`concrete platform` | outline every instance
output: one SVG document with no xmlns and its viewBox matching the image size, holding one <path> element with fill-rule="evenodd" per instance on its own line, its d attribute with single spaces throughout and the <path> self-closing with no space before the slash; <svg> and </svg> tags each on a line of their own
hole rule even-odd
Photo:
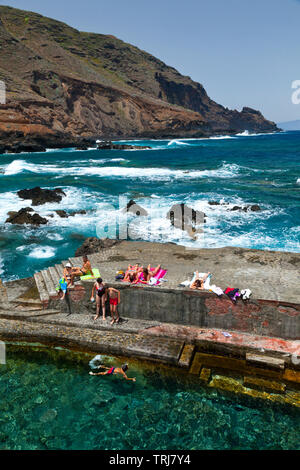
<svg viewBox="0 0 300 470">
<path fill-rule="evenodd" d="M 4 341 L 10 341 L 14 340 L 32 342 L 40 342 L 49 345 L 61 346 L 67 348 L 82 350 L 120 356 L 141 358 L 155 360 L 164 363 L 177 365 L 184 345 L 184 341 L 175 339 L 147 336 L 138 334 L 104 330 L 99 330 L 54 324 L 21 320 L 0 318 L 0 339 Z"/>
<path fill-rule="evenodd" d="M 89 256 L 93 266 L 99 268 L 101 275 L 106 282 L 111 282 L 115 280 L 116 271 L 127 268 L 128 264 L 139 263 L 146 266 L 150 263 L 152 267 L 160 264 L 168 271 L 166 277 L 167 281 L 161 285 L 165 288 L 182 289 L 179 284 L 187 279 L 191 279 L 195 270 L 212 273 L 212 283 L 224 289 L 228 286 L 241 289 L 250 288 L 253 294 L 253 298 L 288 302 L 300 304 L 299 282 L 300 260 L 300 253 L 268 251 L 230 247 L 211 249 L 193 249 L 171 243 L 164 244 L 160 243 L 122 241 L 114 246 Z M 72 258 L 72 263 L 81 266 L 82 258 Z"/>
</svg>

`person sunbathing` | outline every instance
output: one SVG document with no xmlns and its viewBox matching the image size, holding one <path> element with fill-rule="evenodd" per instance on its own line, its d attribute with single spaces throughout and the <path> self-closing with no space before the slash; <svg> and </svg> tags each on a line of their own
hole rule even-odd
<svg viewBox="0 0 300 470">
<path fill-rule="evenodd" d="M 202 277 L 199 276 L 199 272 L 197 270 L 196 272 L 196 277 L 194 281 L 192 283 L 190 287 L 191 289 L 195 289 L 202 290 L 204 289 L 204 284 L 206 280 L 210 274 L 210 272 L 207 273 Z"/>
<path fill-rule="evenodd" d="M 159 265 L 155 268 L 151 269 L 150 263 L 147 268 L 143 268 L 142 273 L 142 277 L 140 278 L 140 282 L 146 284 L 149 282 L 152 277 L 155 277 L 158 272 L 161 268 L 161 265 Z"/>
<path fill-rule="evenodd" d="M 73 267 L 72 270 L 73 275 L 76 276 L 93 275 L 91 264 L 86 254 L 83 257 L 83 265 L 80 269 L 80 267 Z"/>
<path fill-rule="evenodd" d="M 135 265 L 129 265 L 127 271 L 126 269 L 125 275 L 123 281 L 128 282 L 135 283 L 133 282 L 138 281 L 138 275 L 142 272 L 143 268 L 144 267 L 140 267 L 138 263 Z"/>
</svg>

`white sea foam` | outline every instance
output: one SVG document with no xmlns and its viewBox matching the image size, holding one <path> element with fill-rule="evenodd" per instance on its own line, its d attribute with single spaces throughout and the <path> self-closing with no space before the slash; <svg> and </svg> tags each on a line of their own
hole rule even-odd
<svg viewBox="0 0 300 470">
<path fill-rule="evenodd" d="M 250 135 L 248 130 L 243 131 L 245 132 L 238 133 L 235 135 L 240 136 L 249 136 Z"/>
<path fill-rule="evenodd" d="M 27 255 L 30 257 L 39 259 L 43 258 L 51 258 L 55 256 L 55 250 L 53 247 L 49 246 L 37 246 Z"/>
<path fill-rule="evenodd" d="M 298 184 L 300 184 L 300 178 L 298 178 L 296 182 Z"/>
<path fill-rule="evenodd" d="M 63 236 L 57 233 L 49 233 L 48 235 L 47 233 L 47 238 L 50 240 L 56 241 L 60 241 L 63 240 Z"/>
<path fill-rule="evenodd" d="M 216 140 L 229 139 L 233 139 L 236 137 L 234 136 L 228 135 L 225 135 L 221 136 L 212 136 L 208 138 L 211 140 Z"/>
<path fill-rule="evenodd" d="M 4 272 L 4 261 L 2 257 L 0 257 L 0 277 Z"/>
<path fill-rule="evenodd" d="M 166 145 L 170 146 L 177 145 L 182 145 L 184 146 L 191 145 L 185 142 L 183 142 L 180 140 L 172 139 L 174 140 L 172 140 Z"/>
<path fill-rule="evenodd" d="M 208 170 L 174 170 L 166 168 L 160 168 L 154 167 L 150 168 L 146 168 L 111 166 L 88 166 L 62 167 L 55 165 L 45 164 L 35 165 L 22 160 L 15 160 L 5 168 L 5 175 L 13 175 L 27 171 L 40 174 L 53 174 L 58 173 L 57 179 L 65 175 L 72 176 L 96 176 L 102 178 L 110 177 L 121 178 L 146 178 L 154 180 L 168 180 L 172 178 L 179 179 L 208 178 L 228 178 L 235 177 L 240 171 L 242 167 L 235 164 L 228 164 L 224 162 L 219 168 Z"/>
</svg>

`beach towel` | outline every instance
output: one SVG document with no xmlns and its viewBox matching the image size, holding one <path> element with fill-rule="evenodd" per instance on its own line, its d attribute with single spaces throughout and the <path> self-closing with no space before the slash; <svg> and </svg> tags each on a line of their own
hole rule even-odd
<svg viewBox="0 0 300 470">
<path fill-rule="evenodd" d="M 222 289 L 219 287 L 218 287 L 214 284 L 212 285 L 211 285 L 209 290 L 210 290 L 219 296 L 223 294 L 224 293 Z"/>
<path fill-rule="evenodd" d="M 92 270 L 93 275 L 89 274 L 89 275 L 80 276 L 80 280 L 86 280 L 93 279 L 101 277 L 99 270 L 100 269 L 94 268 Z"/>
<path fill-rule="evenodd" d="M 67 283 L 65 279 L 66 278 L 62 278 L 59 280 L 59 284 L 56 288 L 56 291 L 59 292 L 60 290 L 65 293 L 67 292 Z"/>
<path fill-rule="evenodd" d="M 149 280 L 148 285 L 158 285 L 165 279 L 163 279 L 167 271 L 167 270 L 160 269 L 155 276 L 154 276 Z M 144 279 L 143 272 L 141 272 L 138 277 L 138 283 L 144 281 Z M 154 268 L 150 268 L 150 269 L 152 272 Z"/>
<path fill-rule="evenodd" d="M 191 281 L 187 280 L 188 281 L 184 281 L 179 285 L 182 285 L 186 287 L 190 287 L 195 280 L 197 275 L 195 271 L 194 274 L 194 275 Z M 204 289 L 210 289 L 210 280 L 212 276 L 212 274 L 209 274 L 209 275 L 205 281 L 204 284 Z M 203 278 L 207 273 L 197 273 L 199 274 L 199 278 Z"/>
<path fill-rule="evenodd" d="M 163 279 L 165 275 L 167 272 L 167 270 L 161 269 L 160 269 L 155 276 L 152 277 L 149 281 L 149 285 L 159 285 Z"/>
</svg>

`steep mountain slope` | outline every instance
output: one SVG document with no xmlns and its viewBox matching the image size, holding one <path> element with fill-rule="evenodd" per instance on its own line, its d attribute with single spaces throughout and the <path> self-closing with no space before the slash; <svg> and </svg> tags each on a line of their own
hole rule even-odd
<svg viewBox="0 0 300 470">
<path fill-rule="evenodd" d="M 0 6 L 0 80 L 5 81 L 7 92 L 6 105 L 0 105 L 0 131 L 3 142 L 17 139 L 56 142 L 80 137 L 181 136 L 203 136 L 223 132 L 233 133 L 248 130 L 252 132 L 270 132 L 278 129 L 274 123 L 266 120 L 259 112 L 248 108 L 243 108 L 242 112 L 232 111 L 216 103 L 207 96 L 203 86 L 182 75 L 151 55 L 112 36 L 81 32 L 62 23 L 31 12 Z"/>
</svg>

